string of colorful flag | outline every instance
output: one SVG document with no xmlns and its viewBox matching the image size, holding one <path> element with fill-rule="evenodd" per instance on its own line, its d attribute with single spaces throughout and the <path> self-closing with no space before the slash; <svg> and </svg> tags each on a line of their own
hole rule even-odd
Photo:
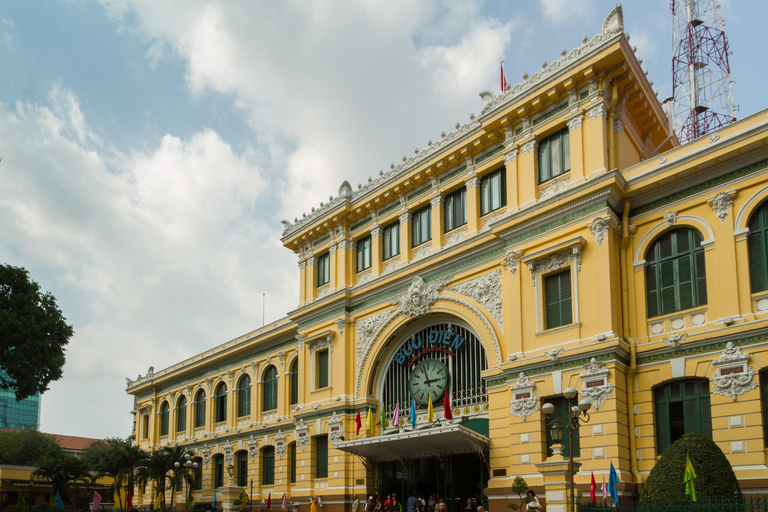
<svg viewBox="0 0 768 512">
<path fill-rule="evenodd" d="M 447 389 L 444 394 L 443 403 L 444 409 L 443 418 L 449 421 L 453 419 L 450 397 Z M 370 406 L 369 405 L 366 420 L 366 432 L 374 433 L 375 421 Z M 413 428 L 415 429 L 417 424 L 416 405 L 415 399 L 412 396 L 410 407 L 410 420 Z M 430 425 L 434 422 L 434 413 L 432 396 L 430 392 L 428 399 L 427 420 Z M 393 417 L 393 424 L 396 428 L 400 429 L 400 405 L 398 400 L 395 405 Z M 359 436 L 362 425 L 361 411 L 359 409 L 355 418 L 356 430 L 356 435 Z M 386 425 L 386 414 L 383 402 L 380 407 L 380 424 L 383 430 Z"/>
</svg>

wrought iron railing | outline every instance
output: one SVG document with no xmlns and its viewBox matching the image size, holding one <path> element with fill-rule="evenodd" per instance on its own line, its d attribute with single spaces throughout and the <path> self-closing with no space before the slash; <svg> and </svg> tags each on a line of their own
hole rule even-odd
<svg viewBox="0 0 768 512">
<path fill-rule="evenodd" d="M 735 494 L 734 496 L 709 499 L 701 499 L 695 502 L 690 499 L 677 500 L 665 499 L 651 499 L 640 501 L 630 500 L 624 501 L 620 500 L 618 504 L 614 503 L 599 503 L 594 504 L 590 501 L 580 503 L 578 507 L 579 512 L 768 512 L 768 495 L 743 495 Z"/>
</svg>

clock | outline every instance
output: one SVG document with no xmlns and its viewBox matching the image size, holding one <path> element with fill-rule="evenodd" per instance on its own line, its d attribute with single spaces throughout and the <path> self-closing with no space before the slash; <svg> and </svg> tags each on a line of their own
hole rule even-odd
<svg viewBox="0 0 768 512">
<path fill-rule="evenodd" d="M 445 365 L 437 359 L 426 359 L 417 364 L 409 376 L 409 389 L 412 396 L 419 404 L 423 405 L 428 404 L 430 393 L 432 397 L 432 401 L 440 400 L 448 384 L 448 371 Z"/>
</svg>

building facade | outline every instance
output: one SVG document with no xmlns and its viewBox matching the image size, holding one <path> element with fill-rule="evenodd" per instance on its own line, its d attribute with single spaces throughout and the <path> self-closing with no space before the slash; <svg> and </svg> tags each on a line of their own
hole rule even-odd
<svg viewBox="0 0 768 512">
<path fill-rule="evenodd" d="M 331 511 L 348 507 L 352 495 L 435 493 L 457 511 L 468 497 L 480 495 L 492 512 L 505 510 L 514 477 L 522 475 L 555 512 L 568 509 L 566 458 L 572 454 L 581 467 L 574 476 L 577 490 L 588 492 L 591 472 L 599 480 L 613 462 L 619 474 L 621 494 L 637 493 L 662 452 L 686 431 L 710 436 L 727 454 L 745 493 L 768 488 L 766 461 L 768 374 L 760 373 L 768 359 L 768 110 L 758 113 L 681 147 L 624 31 L 620 6 L 606 17 L 600 33 L 498 95 L 484 90 L 482 113 L 355 190 L 346 181 L 331 200 L 292 222 L 284 221 L 283 245 L 298 255 L 300 278 L 299 305 L 287 317 L 163 370 L 129 382 L 127 392 L 135 397 L 135 443 L 148 450 L 168 444 L 186 445 L 201 462 L 194 496 L 197 501 L 226 500 L 252 488 L 254 502 L 286 495 L 291 507 L 305 509 L 309 496 L 320 495 Z M 568 411 L 563 395 L 570 387 L 590 402 L 589 419 L 560 447 L 546 423 Z M 556 411 L 547 419 L 541 410 L 547 403 Z"/>
<path fill-rule="evenodd" d="M 21 429 L 31 426 L 38 426 L 40 423 L 40 397 L 38 392 L 32 396 L 17 402 L 14 390 L 6 389 L 0 389 L 0 429 Z"/>
</svg>

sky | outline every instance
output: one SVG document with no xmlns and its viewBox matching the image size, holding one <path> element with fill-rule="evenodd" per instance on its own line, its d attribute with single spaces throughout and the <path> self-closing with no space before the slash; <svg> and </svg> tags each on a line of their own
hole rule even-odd
<svg viewBox="0 0 768 512">
<path fill-rule="evenodd" d="M 63 378 L 42 396 L 41 431 L 89 437 L 127 437 L 131 432 L 132 398 L 125 393 L 125 376 L 134 379 L 152 365 L 157 371 L 263 325 L 285 316 L 298 304 L 298 258 L 280 244 L 281 219 L 294 219 L 337 192 L 342 181 L 361 183 L 481 111 L 480 90 L 498 91 L 500 60 L 512 85 L 550 61 L 598 33 L 614 2 L 599 0 L 478 1 L 408 0 L 304 0 L 233 2 L 131 0 L 0 2 L 0 263 L 25 267 L 44 290 L 52 292 L 75 333 L 68 346 Z M 768 1 L 722 0 L 739 119 L 768 108 L 764 88 L 768 75 L 765 57 Z M 672 19 L 669 0 L 640 0 L 623 3 L 625 29 L 661 99 L 671 95 Z"/>
</svg>

